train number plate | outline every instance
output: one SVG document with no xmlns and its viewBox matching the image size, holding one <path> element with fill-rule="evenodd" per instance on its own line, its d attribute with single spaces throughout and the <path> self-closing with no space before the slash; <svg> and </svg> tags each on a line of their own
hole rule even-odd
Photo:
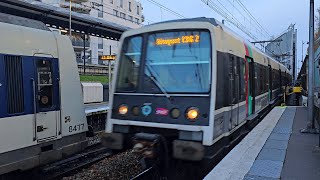
<svg viewBox="0 0 320 180">
<path fill-rule="evenodd" d="M 98 133 L 97 135 L 96 135 L 92 137 L 87 137 L 88 142 L 88 146 L 93 146 L 91 145 L 99 144 L 101 141 L 101 139 Z"/>
</svg>

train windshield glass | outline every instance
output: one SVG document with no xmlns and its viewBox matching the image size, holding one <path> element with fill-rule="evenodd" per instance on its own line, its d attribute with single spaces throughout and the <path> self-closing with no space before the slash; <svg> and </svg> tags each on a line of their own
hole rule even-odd
<svg viewBox="0 0 320 180">
<path fill-rule="evenodd" d="M 123 44 L 121 55 L 120 68 L 119 68 L 117 81 L 116 90 L 121 92 L 132 91 L 136 91 L 138 84 L 138 74 L 140 65 L 141 55 L 142 41 L 142 37 L 138 36 L 136 37 L 132 37 L 125 40 Z"/>
<path fill-rule="evenodd" d="M 161 90 L 170 93 L 204 93 L 209 92 L 210 88 L 211 74 L 210 68 L 211 56 L 211 44 L 209 32 L 200 30 L 202 31 L 181 31 L 158 33 L 149 35 L 147 45 L 146 52 L 145 67 L 144 71 L 147 78 L 151 78 L 158 88 L 158 90 L 148 84 L 146 79 L 143 84 L 144 86 L 142 89 L 146 92 L 152 92 Z"/>
</svg>

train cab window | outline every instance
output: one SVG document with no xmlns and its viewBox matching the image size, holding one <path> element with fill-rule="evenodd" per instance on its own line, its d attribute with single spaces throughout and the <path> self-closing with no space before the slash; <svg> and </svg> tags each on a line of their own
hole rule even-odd
<svg viewBox="0 0 320 180">
<path fill-rule="evenodd" d="M 119 92 L 125 92 L 136 91 L 136 89 L 138 85 L 138 77 L 141 58 L 142 38 L 143 37 L 138 36 L 136 37 L 132 37 L 125 39 L 125 42 L 121 52 L 119 70 L 117 80 L 116 91 Z"/>
<path fill-rule="evenodd" d="M 51 61 L 47 60 L 38 60 L 37 63 L 37 73 L 38 97 L 38 103 L 40 110 L 51 108 L 53 105 L 53 90 L 52 71 L 52 65 Z"/>
<path fill-rule="evenodd" d="M 209 32 L 204 30 L 187 30 L 185 31 L 162 32 L 151 34 L 149 35 L 146 50 L 145 69 L 144 70 L 145 75 L 144 92 L 151 93 L 161 93 L 161 91 L 165 91 L 169 93 L 208 93 L 210 90 L 211 74 L 211 70 L 210 66 L 211 62 L 211 38 Z M 155 82 L 149 81 L 153 78 Z"/>
</svg>

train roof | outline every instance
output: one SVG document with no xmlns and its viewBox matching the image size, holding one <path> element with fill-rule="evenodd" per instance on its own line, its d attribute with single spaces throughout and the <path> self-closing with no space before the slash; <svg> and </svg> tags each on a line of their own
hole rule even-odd
<svg viewBox="0 0 320 180">
<path fill-rule="evenodd" d="M 255 53 L 258 53 L 259 55 L 264 57 L 264 60 L 260 59 L 257 59 L 258 62 L 264 64 L 269 64 L 264 61 L 269 62 L 272 68 L 276 69 L 280 69 L 285 72 L 290 73 L 290 72 L 284 65 L 280 63 L 264 52 L 259 49 L 254 45 L 250 42 L 246 40 L 239 35 L 235 32 L 214 18 L 198 17 L 194 18 L 189 18 L 172 20 L 160 22 L 152 24 L 145 26 L 146 27 L 151 27 L 168 23 L 190 22 L 206 22 L 211 24 L 216 27 L 222 28 L 222 30 L 229 34 L 231 36 L 235 39 L 246 44 L 247 45 L 251 47 L 251 49 L 255 51 Z"/>
<path fill-rule="evenodd" d="M 0 54 L 9 54 L 25 56 L 36 56 L 41 54 L 44 56 L 58 58 L 57 36 L 60 36 L 49 29 L 46 25 L 41 22 L 33 20 L 18 17 L 9 15 L 4 16 L 4 14 L 0 14 L 0 30 L 1 28 L 0 39 L 2 40 L 0 44 Z M 11 43 L 5 43 L 9 41 Z"/>
<path fill-rule="evenodd" d="M 162 24 L 167 23 L 183 22 L 190 22 L 194 21 L 203 22 L 207 22 L 215 26 L 219 25 L 216 20 L 215 18 L 198 17 L 197 17 L 196 18 L 192 18 L 180 19 L 171 20 L 155 23 L 150 25 Z"/>
</svg>

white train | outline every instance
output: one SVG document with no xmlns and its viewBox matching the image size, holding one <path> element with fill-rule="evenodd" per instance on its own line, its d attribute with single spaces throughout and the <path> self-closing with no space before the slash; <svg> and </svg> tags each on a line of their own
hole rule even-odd
<svg viewBox="0 0 320 180">
<path fill-rule="evenodd" d="M 84 109 L 83 98 L 74 51 L 71 42 L 67 36 L 60 35 L 49 30 L 43 23 L 18 17 L 8 15 L 4 14 L 0 14 L 0 110 L 0 175 L 17 170 L 25 170 L 57 160 L 82 150 L 87 146 L 86 135 L 88 127 Z"/>
<path fill-rule="evenodd" d="M 108 114 L 106 133 L 103 140 L 106 146 L 116 149 L 121 149 L 130 144 L 129 138 L 140 132 L 148 133 L 145 138 L 154 137 L 149 134 L 159 134 L 167 138 L 171 150 L 175 158 L 196 161 L 213 156 L 220 149 L 229 146 L 229 142 L 233 142 L 246 131 L 247 124 L 255 123 L 255 117 L 259 117 L 281 98 L 282 89 L 291 79 L 290 71 L 281 64 L 238 37 L 222 24 L 214 19 L 204 18 L 178 20 L 160 23 L 125 32 L 121 39 L 121 49 L 117 61 L 110 104 L 113 112 Z M 143 142 L 138 146 L 143 149 Z"/>
</svg>

